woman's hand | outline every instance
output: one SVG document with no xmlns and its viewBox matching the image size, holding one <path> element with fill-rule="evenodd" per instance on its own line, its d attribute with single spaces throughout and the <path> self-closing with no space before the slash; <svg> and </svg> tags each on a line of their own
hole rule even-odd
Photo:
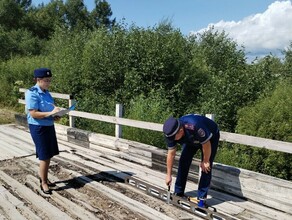
<svg viewBox="0 0 292 220">
<path fill-rule="evenodd" d="M 58 107 L 54 105 L 53 104 L 54 108 L 52 111 L 53 114 L 59 112 L 61 109 Z"/>
<path fill-rule="evenodd" d="M 62 118 L 60 116 L 54 116 L 54 121 L 58 121 Z"/>
</svg>

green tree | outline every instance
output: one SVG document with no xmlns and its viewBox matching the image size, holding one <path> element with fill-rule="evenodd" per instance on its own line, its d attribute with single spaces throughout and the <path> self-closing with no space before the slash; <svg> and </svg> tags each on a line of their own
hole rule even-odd
<svg viewBox="0 0 292 220">
<path fill-rule="evenodd" d="M 64 5 L 62 0 L 52 0 L 51 2 L 46 5 L 41 5 L 36 8 L 32 8 L 27 12 L 26 21 L 25 27 L 37 36 L 42 39 L 46 39 L 47 40 L 52 36 L 54 32 L 56 27 L 63 26 L 65 25 L 65 5 Z"/>
<path fill-rule="evenodd" d="M 66 10 L 66 14 L 65 19 L 66 17 L 66 23 L 69 28 L 74 30 L 81 30 L 85 28 L 90 28 L 90 23 L 89 12 L 88 12 L 86 7 L 84 4 L 83 0 L 67 0 L 65 4 Z"/>
<path fill-rule="evenodd" d="M 111 8 L 108 2 L 104 0 L 95 0 L 95 7 L 91 13 L 90 14 L 91 19 L 93 22 L 92 26 L 96 28 L 98 28 L 102 26 L 109 28 L 113 27 L 115 23 L 115 19 L 111 20 L 112 12 Z"/>
<path fill-rule="evenodd" d="M 149 122 L 162 123 L 164 122 L 166 118 L 173 114 L 168 100 L 166 99 L 163 91 L 156 91 L 152 90 L 147 98 L 142 94 L 132 99 L 124 117 L 136 120 Z M 162 133 L 148 130 L 135 128 L 131 127 L 125 127 L 123 130 L 124 138 L 148 144 L 162 148 L 165 147 L 165 142 Z"/>
<path fill-rule="evenodd" d="M 25 15 L 23 10 L 19 4 L 14 0 L 1 0 L 0 3 L 0 25 L 6 30 L 10 30 L 20 28 L 22 24 L 24 15 Z"/>
<path fill-rule="evenodd" d="M 292 42 L 291 40 L 289 47 L 285 50 L 283 52 L 285 56 L 284 65 L 284 75 L 286 78 L 290 78 L 291 81 L 292 73 Z"/>
<path fill-rule="evenodd" d="M 266 138 L 290 142 L 292 142 L 291 129 L 292 131 L 292 116 L 291 112 L 292 106 L 292 97 L 291 99 L 292 90 L 291 81 L 280 81 L 275 90 L 268 96 L 259 99 L 255 105 L 246 107 L 241 109 L 238 114 L 239 118 L 237 129 L 238 133 L 251 135 Z M 270 175 L 290 180 L 292 179 L 292 173 L 291 169 L 292 161 L 291 155 L 287 153 L 283 153 L 261 149 L 254 149 L 250 147 L 241 147 L 240 152 L 241 158 L 247 158 L 243 164 L 251 164 L 253 165 L 247 168 Z"/>
<path fill-rule="evenodd" d="M 234 130 L 236 123 L 236 112 L 241 106 L 245 105 L 248 100 L 246 93 L 248 92 L 245 84 L 248 83 L 249 77 L 245 74 L 246 67 L 245 56 L 243 48 L 239 50 L 237 43 L 233 41 L 223 32 L 214 31 L 210 29 L 199 36 L 198 40 L 200 45 L 199 52 L 200 59 L 207 73 L 206 80 L 200 87 L 200 97 L 199 101 L 200 105 L 201 113 L 211 113 L 216 114 L 216 120 L 219 122 L 221 129 L 232 131 Z"/>
<path fill-rule="evenodd" d="M 175 110 L 180 104 L 175 102 L 183 99 L 185 97 L 179 97 L 180 91 L 186 87 L 181 87 L 180 81 L 183 81 L 191 72 L 189 66 L 190 54 L 187 42 L 183 37 L 179 31 L 172 28 L 170 24 L 166 23 L 160 23 L 157 28 L 149 29 L 144 29 L 133 26 L 131 27 L 127 36 L 126 53 L 126 57 L 128 61 L 127 71 L 125 72 L 124 93 L 124 97 L 135 96 L 142 94 L 146 96 L 152 89 L 157 90 L 162 89 L 166 91 L 167 98 L 174 104 L 173 106 Z M 181 75 L 185 75 L 184 76 L 180 78 Z"/>
<path fill-rule="evenodd" d="M 86 43 L 90 34 L 89 32 L 85 31 L 75 32 L 71 32 L 66 28 L 58 27 L 49 42 L 47 42 L 48 54 L 47 56 L 50 61 L 50 65 L 52 69 L 54 77 L 54 82 L 51 89 L 57 92 L 64 93 L 69 93 L 75 95 L 78 99 L 78 95 L 82 93 L 84 88 L 82 84 L 82 63 L 84 46 Z"/>
<path fill-rule="evenodd" d="M 285 78 L 283 63 L 281 62 L 280 58 L 269 55 L 268 55 L 263 58 L 249 65 L 247 71 L 249 76 L 249 80 L 247 86 L 247 87 L 250 92 L 250 100 L 253 101 L 257 100 L 259 97 L 263 96 L 267 93 L 269 93 L 274 90 L 275 86 L 279 79 L 281 79 Z"/>
<path fill-rule="evenodd" d="M 15 0 L 16 3 L 20 5 L 20 6 L 24 11 L 28 11 L 31 7 L 32 0 Z"/>
<path fill-rule="evenodd" d="M 10 30 L 10 31 L 5 30 L 1 25 L 0 27 L 0 41 L 1 47 L 0 56 L 0 60 L 7 60 L 15 56 L 27 56 L 39 54 L 42 45 L 43 45 L 41 41 L 30 32 L 25 29 Z"/>
</svg>

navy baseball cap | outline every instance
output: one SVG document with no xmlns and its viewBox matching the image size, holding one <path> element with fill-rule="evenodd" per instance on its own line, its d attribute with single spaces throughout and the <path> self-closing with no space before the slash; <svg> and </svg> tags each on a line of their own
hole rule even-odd
<svg viewBox="0 0 292 220">
<path fill-rule="evenodd" d="M 38 68 L 40 69 L 35 69 L 34 72 L 34 78 L 41 78 L 48 77 L 52 77 L 52 74 L 50 69 L 46 68 Z"/>
<path fill-rule="evenodd" d="M 171 116 L 171 117 L 168 118 L 165 122 L 163 126 L 163 132 L 166 138 L 170 139 L 174 139 L 175 136 L 179 130 L 180 126 L 180 124 L 179 120 Z"/>
</svg>

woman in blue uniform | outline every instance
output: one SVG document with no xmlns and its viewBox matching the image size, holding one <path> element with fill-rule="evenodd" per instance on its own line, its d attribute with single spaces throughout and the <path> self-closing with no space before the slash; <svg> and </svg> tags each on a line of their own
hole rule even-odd
<svg viewBox="0 0 292 220">
<path fill-rule="evenodd" d="M 51 190 L 49 189 L 49 185 L 51 184 L 48 180 L 48 171 L 51 159 L 54 155 L 58 155 L 59 153 L 58 145 L 55 130 L 54 124 L 54 120 L 57 120 L 59 118 L 53 118 L 50 114 L 60 111 L 60 109 L 54 105 L 54 101 L 48 90 L 51 83 L 52 75 L 51 70 L 46 68 L 42 68 L 34 70 L 34 79 L 36 83 L 34 86 L 27 90 L 25 95 L 27 118 L 28 123 L 30 132 L 35 145 L 36 151 L 36 157 L 39 158 L 40 163 L 39 166 L 40 186 L 42 191 L 46 194 L 51 194 Z"/>
<path fill-rule="evenodd" d="M 192 159 L 199 148 L 202 151 L 201 162 L 200 166 L 202 170 L 198 188 L 197 201 L 202 201 L 198 204 L 202 207 L 204 207 L 208 192 L 211 180 L 212 166 L 217 151 L 220 135 L 218 125 L 212 120 L 204 116 L 193 114 L 189 114 L 178 119 L 171 117 L 166 120 L 163 126 L 163 130 L 168 147 L 167 164 L 167 174 L 165 182 L 169 186 L 172 180 L 172 170 L 174 159 L 176 152 L 176 144 L 182 144 L 182 150 L 179 162 L 178 171 L 175 186 L 175 195 L 179 196 L 183 196 L 184 194 L 187 178 Z"/>
</svg>

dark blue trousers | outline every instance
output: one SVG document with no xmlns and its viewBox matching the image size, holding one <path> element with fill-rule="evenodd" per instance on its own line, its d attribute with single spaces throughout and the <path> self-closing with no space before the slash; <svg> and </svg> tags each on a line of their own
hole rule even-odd
<svg viewBox="0 0 292 220">
<path fill-rule="evenodd" d="M 193 145 L 189 145 L 185 144 L 183 147 L 180 158 L 179 163 L 177 176 L 175 186 L 175 193 L 184 193 L 185 189 L 190 166 L 192 162 L 193 157 L 199 148 L 202 152 L 202 157 L 203 159 L 203 154 L 202 147 L 203 146 L 199 147 Z M 205 199 L 207 197 L 208 191 L 211 181 L 212 173 L 212 169 L 209 173 L 201 172 L 201 177 L 199 181 L 197 197 Z M 214 159 L 217 151 L 220 136 L 219 132 L 213 136 L 210 140 L 211 144 L 211 149 L 210 164 L 211 168 L 212 168 Z"/>
</svg>

